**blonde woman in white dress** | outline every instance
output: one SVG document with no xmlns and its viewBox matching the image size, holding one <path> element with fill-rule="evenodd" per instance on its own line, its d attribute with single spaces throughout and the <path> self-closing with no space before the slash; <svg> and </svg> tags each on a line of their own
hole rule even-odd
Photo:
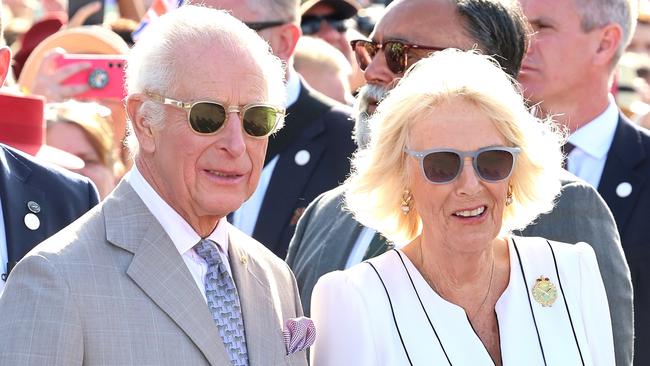
<svg viewBox="0 0 650 366">
<path fill-rule="evenodd" d="M 535 238 L 514 237 L 510 232 L 524 227 L 542 213 L 549 211 L 560 190 L 561 159 L 560 139 L 551 122 L 536 120 L 527 110 L 515 84 L 488 56 L 447 49 L 417 63 L 380 105 L 370 124 L 372 129 L 370 146 L 354 156 L 354 172 L 347 184 L 346 204 L 360 222 L 377 230 L 400 247 L 345 271 L 333 272 L 322 277 L 314 289 L 311 312 L 319 332 L 311 354 L 313 366 L 376 365 L 528 365 L 614 365 L 612 329 L 605 291 L 593 250 L 586 242 L 572 245 Z"/>
</svg>

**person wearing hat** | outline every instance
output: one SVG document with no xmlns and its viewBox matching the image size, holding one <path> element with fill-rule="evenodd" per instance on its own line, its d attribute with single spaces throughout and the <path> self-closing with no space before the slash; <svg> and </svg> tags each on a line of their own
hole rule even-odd
<svg viewBox="0 0 650 366">
<path fill-rule="evenodd" d="M 19 96 L 7 93 L 0 89 L 0 271 L 0 295 L 4 288 L 7 277 L 14 265 L 29 251 L 36 245 L 72 222 L 98 203 L 98 194 L 93 184 L 86 178 L 50 164 L 38 162 L 36 158 L 24 152 L 28 152 L 38 156 L 55 157 L 58 162 L 64 165 L 83 165 L 83 162 L 71 155 L 47 146 L 43 144 L 45 131 L 43 116 L 44 102 L 42 98 Z M 4 43 L 0 43 L 0 84 L 3 84 L 10 68 L 11 54 L 10 50 Z M 2 40 L 2 25 L 0 12 L 0 40 Z M 8 146 L 3 143 L 10 143 L 23 151 Z"/>
<path fill-rule="evenodd" d="M 350 25 L 355 24 L 353 19 L 361 8 L 355 0 L 308 0 L 302 2 L 300 7 L 301 15 L 301 28 L 304 36 L 312 36 L 322 39 L 336 48 L 346 57 L 352 68 L 352 72 L 349 78 L 350 89 L 354 92 L 364 84 L 363 73 L 358 67 L 349 42 L 353 39 L 363 38 L 363 35 Z"/>
</svg>

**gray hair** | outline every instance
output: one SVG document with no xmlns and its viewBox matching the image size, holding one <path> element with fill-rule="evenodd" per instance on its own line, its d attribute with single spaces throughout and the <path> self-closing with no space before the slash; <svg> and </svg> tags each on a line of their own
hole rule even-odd
<svg viewBox="0 0 650 366">
<path fill-rule="evenodd" d="M 260 13 L 264 15 L 266 21 L 276 21 L 280 20 L 298 24 L 300 23 L 300 0 L 247 0 L 248 9 L 264 9 Z"/>
<path fill-rule="evenodd" d="M 266 101 L 274 105 L 283 106 L 285 100 L 284 69 L 280 60 L 272 54 L 269 45 L 252 30 L 223 10 L 218 10 L 199 6 L 185 5 L 161 17 L 149 25 L 129 54 L 126 72 L 126 84 L 129 95 L 147 91 L 172 96 L 183 75 L 182 71 L 190 57 L 179 57 L 178 48 L 187 44 L 199 49 L 207 49 L 218 47 L 228 50 L 230 55 L 247 55 L 256 62 L 267 83 L 264 89 L 266 93 Z M 161 128 L 165 118 L 163 105 L 152 101 L 145 101 L 139 109 L 153 128 Z M 127 123 L 128 133 L 126 144 L 133 156 L 138 152 L 138 144 L 133 132 L 131 121 Z"/>
<path fill-rule="evenodd" d="M 594 29 L 602 27 L 610 23 L 614 23 L 619 24 L 622 30 L 622 37 L 612 64 L 616 64 L 624 52 L 631 40 L 636 26 L 638 9 L 637 0 L 574 0 L 576 7 L 581 19 L 581 27 L 583 31 L 588 32 Z"/>
</svg>

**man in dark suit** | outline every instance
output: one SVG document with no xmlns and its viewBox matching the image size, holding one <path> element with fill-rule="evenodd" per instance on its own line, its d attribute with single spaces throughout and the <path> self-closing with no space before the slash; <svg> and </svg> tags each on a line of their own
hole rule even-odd
<svg viewBox="0 0 650 366">
<path fill-rule="evenodd" d="M 1 210 L 0 227 L 5 230 L 0 231 L 0 253 L 1 265 L 0 294 L 11 269 L 24 255 L 36 245 L 69 224 L 98 203 L 98 196 L 95 188 L 89 180 L 81 176 L 62 169 L 36 162 L 33 157 L 0 143 L 0 194 Z M 0 43 L 0 86 L 4 81 L 9 70 L 11 55 L 9 48 Z M 16 96 L 3 94 L 0 90 L 0 99 L 12 99 L 12 108 L 17 108 Z M 3 134 L 16 132 L 17 126 L 4 126 L 8 128 Z M 40 108 L 41 124 L 43 103 L 33 99 Z M 3 119 L 8 117 L 9 110 L 2 108 Z M 0 17 L 0 41 L 2 38 Z M 28 136 L 23 136 L 26 143 Z"/>
<path fill-rule="evenodd" d="M 650 214 L 650 137 L 648 131 L 635 126 L 622 115 L 609 91 L 617 63 L 634 33 L 636 18 L 636 2 L 632 0 L 589 1 L 558 0 L 551 3 L 543 0 L 521 0 L 524 12 L 535 31 L 519 77 L 527 98 L 539 105 L 541 112 L 553 115 L 570 133 L 568 141 L 568 170 L 597 188 L 614 215 L 630 269 L 634 290 L 635 320 L 635 365 L 650 365 L 650 317 L 647 310 L 650 306 L 650 272 L 647 268 L 650 263 L 650 238 L 647 227 Z"/>
<path fill-rule="evenodd" d="M 254 7 L 247 2 L 236 0 L 206 0 L 205 5 L 231 11 L 233 15 L 243 21 L 269 42 L 274 54 L 287 63 L 287 91 L 288 97 L 286 121 L 282 130 L 270 137 L 263 173 L 258 187 L 253 195 L 232 217 L 233 224 L 265 245 L 281 258 L 286 256 L 287 248 L 298 220 L 309 203 L 321 193 L 337 186 L 344 181 L 350 169 L 349 158 L 356 147 L 351 137 L 353 126 L 348 108 L 335 102 L 312 89 L 303 81 L 293 68 L 293 56 L 296 44 L 301 34 L 300 25 L 299 0 L 270 1 L 264 6 Z"/>
<path fill-rule="evenodd" d="M 438 48 L 451 47 L 470 49 L 476 44 L 483 53 L 492 55 L 511 76 L 517 77 L 525 51 L 526 38 L 525 21 L 519 7 L 495 0 L 407 0 L 394 2 L 372 32 L 371 39 L 377 43 L 398 39 L 405 43 Z M 594 188 L 566 172 L 562 182 L 562 192 L 553 211 L 541 217 L 523 232 L 524 235 L 539 236 L 570 243 L 584 241 L 590 244 L 596 253 L 607 293 L 614 331 L 617 363 L 630 365 L 632 357 L 632 293 L 629 270 L 620 245 L 620 241 L 612 215 Z M 373 229 L 361 226 L 342 206 L 345 187 L 340 187 L 322 195 L 310 204 L 299 224 L 289 249 L 287 261 L 296 276 L 305 310 L 309 307 L 312 289 L 319 277 L 330 271 L 346 268 L 384 252 L 389 246 Z M 362 149 L 368 142 L 366 115 L 371 112 L 384 95 L 403 74 L 391 71 L 383 51 L 375 54 L 366 66 L 364 75 L 368 84 L 361 90 L 358 100 L 359 115 L 355 132 L 358 144 Z M 409 53 L 409 65 L 428 53 Z"/>
</svg>

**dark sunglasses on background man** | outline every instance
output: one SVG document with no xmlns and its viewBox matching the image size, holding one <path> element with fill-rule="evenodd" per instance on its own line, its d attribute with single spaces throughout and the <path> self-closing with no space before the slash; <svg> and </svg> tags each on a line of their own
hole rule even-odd
<svg viewBox="0 0 650 366">
<path fill-rule="evenodd" d="M 311 35 L 315 34 L 319 32 L 322 26 L 323 22 L 327 23 L 330 27 L 334 28 L 337 32 L 342 33 L 346 31 L 348 27 L 347 19 L 338 19 L 332 16 L 314 16 L 310 15 L 308 16 L 303 16 L 301 20 L 301 27 L 303 35 Z"/>
<path fill-rule="evenodd" d="M 203 135 L 213 135 L 220 131 L 226 123 L 228 114 L 237 112 L 242 122 L 242 127 L 246 134 L 252 137 L 260 138 L 265 137 L 274 132 L 279 122 L 284 116 L 284 110 L 269 104 L 262 103 L 248 104 L 244 106 L 226 106 L 220 103 L 212 101 L 200 101 L 189 103 L 176 100 L 157 94 L 149 92 L 145 92 L 146 95 L 156 102 L 176 107 L 185 110 L 187 114 L 189 124 L 192 130 L 198 134 Z"/>
<path fill-rule="evenodd" d="M 350 43 L 354 52 L 360 69 L 364 72 L 379 50 L 383 50 L 384 55 L 388 68 L 395 74 L 400 74 L 404 72 L 409 64 L 409 52 L 412 50 L 437 51 L 444 50 L 444 47 L 425 46 L 407 43 L 395 40 L 387 41 L 382 43 L 378 43 L 374 41 L 364 40 L 354 40 Z"/>
<path fill-rule="evenodd" d="M 479 178 L 490 183 L 498 182 L 507 179 L 512 173 L 516 158 L 520 151 L 520 148 L 514 147 L 486 147 L 475 151 L 461 151 L 450 149 L 432 149 L 421 151 L 416 151 L 405 148 L 404 152 L 413 157 L 419 160 L 420 165 L 422 172 L 427 180 L 431 183 L 436 184 L 443 184 L 452 182 L 459 176 L 463 169 L 465 157 L 471 157 L 474 170 Z"/>
<path fill-rule="evenodd" d="M 262 31 L 262 30 L 282 25 L 288 23 L 285 21 L 263 21 L 259 22 L 245 22 L 246 27 L 247 26 L 255 31 Z"/>
</svg>

